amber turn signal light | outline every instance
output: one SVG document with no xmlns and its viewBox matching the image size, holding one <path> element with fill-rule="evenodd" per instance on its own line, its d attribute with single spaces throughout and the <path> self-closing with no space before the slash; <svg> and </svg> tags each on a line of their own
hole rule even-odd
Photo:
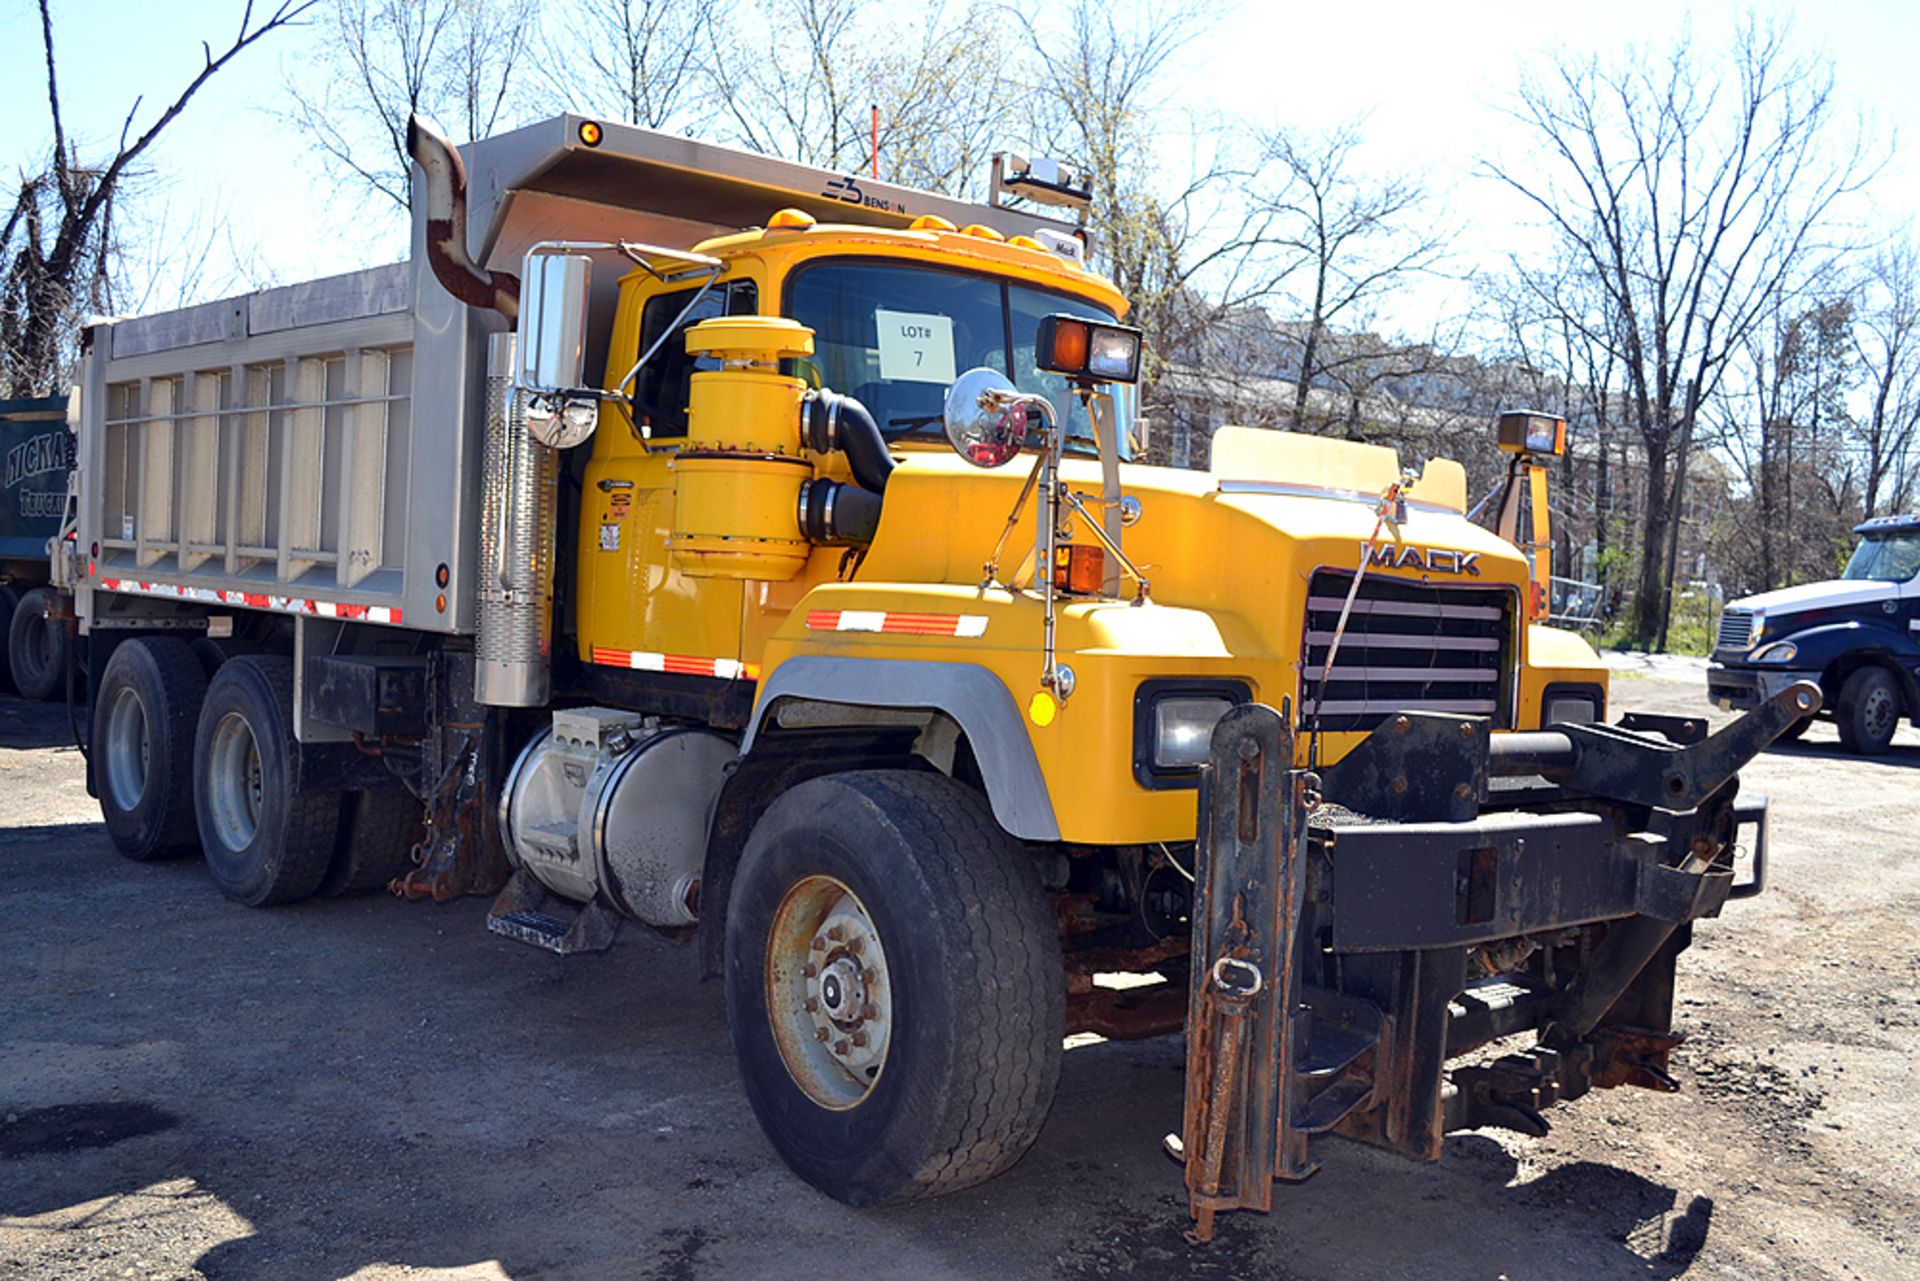
<svg viewBox="0 0 1920 1281">
<path fill-rule="evenodd" d="M 1139 376 L 1142 331 L 1131 327 L 1093 321 L 1069 315 L 1057 314 L 1041 318 L 1036 335 L 1036 364 L 1042 369 L 1080 381 L 1135 383 Z"/>
</svg>

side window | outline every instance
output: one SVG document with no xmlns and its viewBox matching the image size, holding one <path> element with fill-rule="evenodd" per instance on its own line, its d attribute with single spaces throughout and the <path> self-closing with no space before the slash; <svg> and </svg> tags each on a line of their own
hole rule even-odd
<svg viewBox="0 0 1920 1281">
<path fill-rule="evenodd" d="M 715 285 L 688 310 L 688 304 L 699 292 L 695 288 L 661 294 L 646 303 L 642 317 L 639 352 L 648 351 L 670 327 L 674 330 L 637 377 L 634 395 L 639 418 L 649 423 L 652 439 L 684 437 L 688 432 L 687 411 L 692 373 L 719 368 L 718 362 L 709 357 L 693 358 L 685 349 L 683 333 L 691 325 L 723 315 L 752 315 L 758 311 L 757 287 L 750 279 Z"/>
</svg>

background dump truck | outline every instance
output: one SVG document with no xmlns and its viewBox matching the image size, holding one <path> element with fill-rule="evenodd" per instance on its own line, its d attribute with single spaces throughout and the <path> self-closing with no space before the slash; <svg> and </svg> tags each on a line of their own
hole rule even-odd
<svg viewBox="0 0 1920 1281">
<path fill-rule="evenodd" d="M 0 656 L 0 689 L 11 688 L 28 698 L 47 699 L 65 694 L 67 673 L 67 629 L 61 597 L 50 584 L 50 542 L 60 534 L 68 497 L 68 481 L 73 449 L 68 421 L 69 397 L 0 400 L 0 556 L 0 635 L 6 640 Z"/>
<path fill-rule="evenodd" d="M 1227 428 L 1205 473 L 1128 462 L 1139 341 L 1115 287 L 1086 268 L 1070 174 L 998 156 L 991 204 L 976 206 L 569 115 L 455 150 L 416 121 L 416 233 L 410 262 L 90 329 L 82 377 L 77 600 L 91 702 L 90 779 L 116 847 L 135 860 L 200 850 L 219 889 L 252 907 L 382 884 L 409 898 L 493 893 L 492 930 L 563 954 L 606 947 L 625 921 L 695 945 L 724 988 L 744 1088 L 772 1144 L 799 1175 L 848 1203 L 877 1204 L 976 1184 L 1017 1161 L 1047 1116 L 1066 1033 L 1189 1034 L 1189 1106 L 1168 1146 L 1183 1161 L 1199 1236 L 1220 1208 L 1267 1206 L 1273 1181 L 1309 1173 L 1308 1137 L 1333 1132 L 1431 1160 L 1448 1129 L 1494 1124 L 1540 1132 L 1547 1104 L 1601 1085 L 1669 1087 L 1674 970 L 1692 923 L 1732 895 L 1737 831 L 1764 813 L 1736 796 L 1735 770 L 1818 698 L 1795 685 L 1710 739 L 1685 719 L 1606 725 L 1606 672 L 1579 638 L 1541 627 L 1528 552 L 1465 519 L 1465 471 L 1443 459 L 1406 474 L 1388 448 Z M 1558 448 L 1554 419 L 1503 419 L 1517 454 Z M 1461 1056 L 1523 1031 L 1537 1041 L 1507 1055 Z"/>
</svg>

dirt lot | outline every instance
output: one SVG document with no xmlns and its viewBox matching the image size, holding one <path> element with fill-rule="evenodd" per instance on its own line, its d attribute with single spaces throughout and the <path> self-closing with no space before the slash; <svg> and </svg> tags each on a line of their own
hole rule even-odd
<svg viewBox="0 0 1920 1281">
<path fill-rule="evenodd" d="M 1491 1132 L 1455 1136 L 1437 1168 L 1331 1141 L 1316 1179 L 1278 1192 L 1275 1214 L 1228 1216 L 1212 1248 L 1186 1247 L 1179 1172 L 1157 1149 L 1181 1109 L 1178 1039 L 1072 1050 L 1048 1130 L 1022 1164 L 989 1187 L 903 1211 L 852 1212 L 791 1177 L 763 1141 L 737 1090 L 717 985 L 697 983 L 693 953 L 633 933 L 609 956 L 564 961 L 487 935 L 480 900 L 433 907 L 374 897 L 254 913 L 223 903 L 193 862 L 139 867 L 116 857 L 98 824 L 59 711 L 0 700 L 0 1276 L 392 1277 L 1104 1277 L 1421 1278 L 1920 1278 L 1920 856 L 1920 734 L 1905 730 L 1892 757 L 1872 764 L 1840 755 L 1829 727 L 1751 767 L 1746 785 L 1774 798 L 1772 888 L 1702 926 L 1683 964 L 1683 1095 L 1615 1090 L 1560 1110 L 1544 1141 Z M 1696 712 L 1702 681 L 1684 662 L 1622 672 L 1615 705 Z"/>
</svg>

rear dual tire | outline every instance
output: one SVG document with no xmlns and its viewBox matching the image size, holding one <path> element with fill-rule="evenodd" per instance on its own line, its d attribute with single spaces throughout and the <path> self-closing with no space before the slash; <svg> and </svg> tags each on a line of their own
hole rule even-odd
<svg viewBox="0 0 1920 1281">
<path fill-rule="evenodd" d="M 211 877 L 224 896 L 251 907 L 271 906 L 309 897 L 319 889 L 333 860 L 343 801 L 339 792 L 298 791 L 298 748 L 292 728 L 293 662 L 287 657 L 251 655 L 226 661 L 208 687 L 196 734 L 194 798 L 198 832 Z"/>
<path fill-rule="evenodd" d="M 194 804 L 193 760 L 197 718 L 207 690 L 207 680 L 188 643 L 176 637 L 160 636 L 125 641 L 115 648 L 104 669 L 94 703 L 90 744 L 93 780 L 110 840 L 123 856 L 142 862 L 186 854 L 198 843 Z"/>
<path fill-rule="evenodd" d="M 38 587 L 21 595 L 11 611 L 7 639 L 9 672 L 15 689 L 25 698 L 42 701 L 54 700 L 62 695 L 66 687 L 69 647 L 64 623 L 51 615 L 59 595 L 50 587 Z"/>
</svg>

